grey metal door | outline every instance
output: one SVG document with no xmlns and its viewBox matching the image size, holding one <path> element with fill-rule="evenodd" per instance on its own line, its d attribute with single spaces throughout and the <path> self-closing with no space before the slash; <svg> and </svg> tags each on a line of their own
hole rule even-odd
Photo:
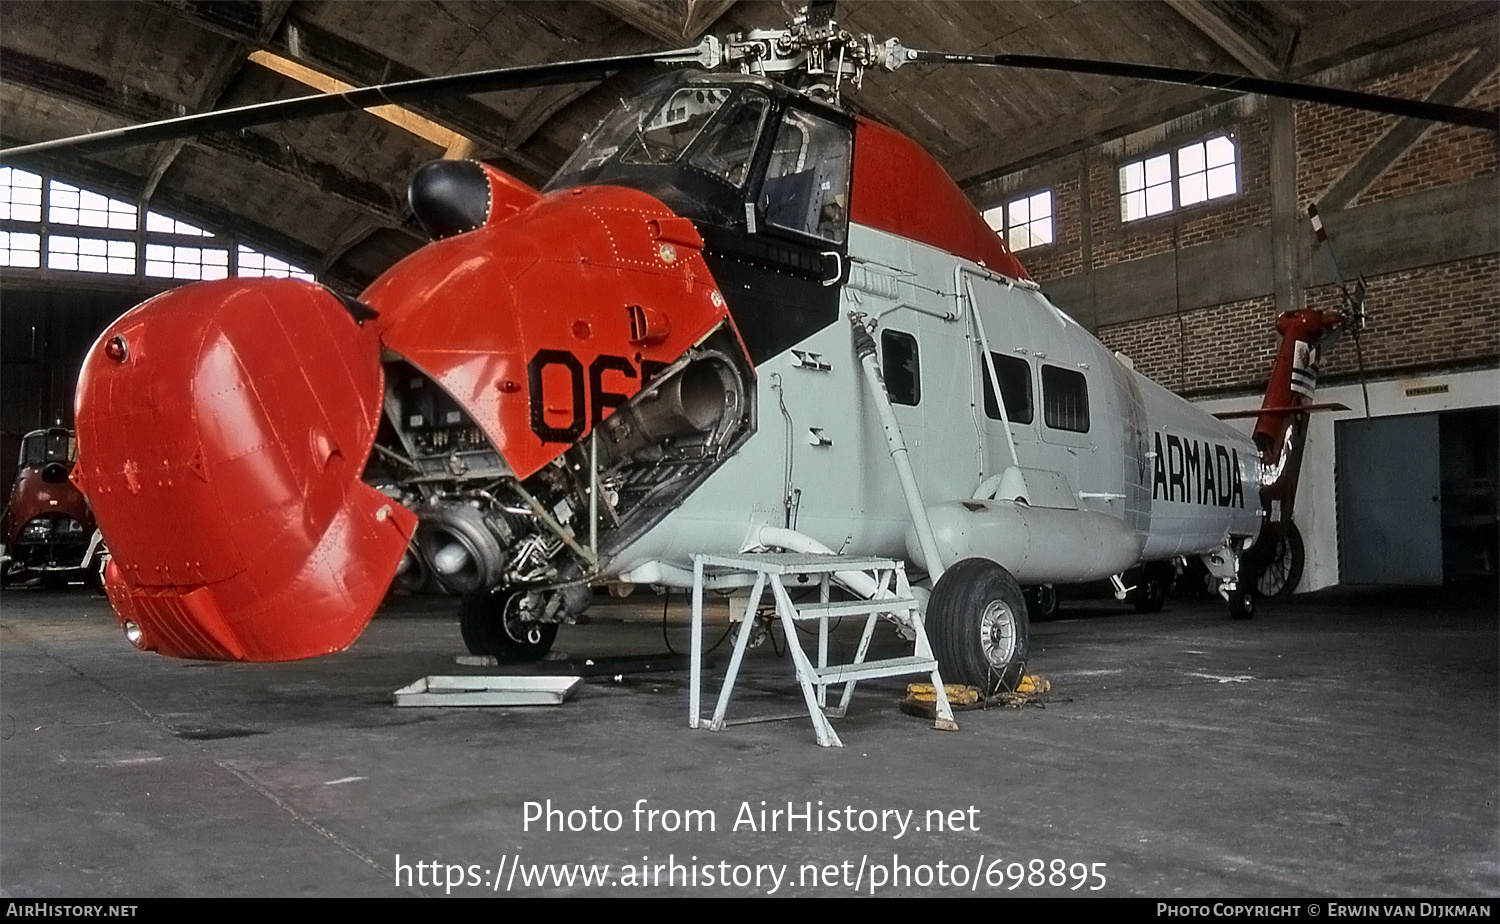
<svg viewBox="0 0 1500 924">
<path fill-rule="evenodd" d="M 1340 578 L 1345 584 L 1441 584 L 1443 579 L 1440 492 L 1439 433 L 1437 414 L 1338 421 L 1335 430 Z"/>
</svg>

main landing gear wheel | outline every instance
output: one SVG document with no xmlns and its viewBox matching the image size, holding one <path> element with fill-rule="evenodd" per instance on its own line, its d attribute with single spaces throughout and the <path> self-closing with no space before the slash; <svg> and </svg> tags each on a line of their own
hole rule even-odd
<svg viewBox="0 0 1500 924">
<path fill-rule="evenodd" d="M 1294 524 L 1288 522 L 1285 534 L 1276 544 L 1271 557 L 1257 580 L 1255 590 L 1260 597 L 1268 599 L 1289 597 L 1300 581 L 1305 561 L 1305 548 L 1300 532 Z"/>
<path fill-rule="evenodd" d="M 1019 585 L 1008 571 L 995 562 L 980 557 L 962 560 L 944 572 L 935 586 L 927 606 L 926 624 L 945 682 L 970 684 L 990 693 L 1015 690 L 1023 677 L 1029 652 L 1029 637 L 1026 599 Z"/>
<path fill-rule="evenodd" d="M 558 624 L 524 621 L 519 618 L 521 594 L 481 590 L 464 596 L 460 608 L 460 626 L 465 645 L 471 654 L 493 656 L 501 662 L 523 663 L 541 660 L 553 646 L 558 630 Z"/>
</svg>

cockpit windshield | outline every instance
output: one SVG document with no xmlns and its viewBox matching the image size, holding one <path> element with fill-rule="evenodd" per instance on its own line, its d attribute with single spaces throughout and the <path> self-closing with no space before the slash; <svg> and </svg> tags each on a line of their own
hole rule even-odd
<svg viewBox="0 0 1500 924">
<path fill-rule="evenodd" d="M 668 165 L 685 160 L 689 165 L 735 187 L 742 187 L 747 178 L 756 143 L 770 106 L 769 97 L 757 90 L 707 86 L 690 86 L 629 100 L 585 141 L 548 185 L 549 190 L 598 180 L 602 168 L 612 161 L 631 166 Z"/>
<path fill-rule="evenodd" d="M 21 468 L 39 467 L 51 462 L 69 463 L 76 460 L 76 440 L 72 432 L 65 429 L 54 428 L 47 430 L 30 432 L 23 439 L 19 462 Z"/>
<path fill-rule="evenodd" d="M 800 102 L 775 101 L 775 88 L 743 77 L 731 82 L 677 82 L 651 89 L 625 102 L 585 140 L 546 187 L 548 192 L 585 184 L 610 184 L 638 189 L 653 195 L 684 216 L 722 227 L 742 227 L 755 234 L 757 225 L 838 244 L 844 242 L 847 225 L 852 134 L 847 123 Z"/>
</svg>

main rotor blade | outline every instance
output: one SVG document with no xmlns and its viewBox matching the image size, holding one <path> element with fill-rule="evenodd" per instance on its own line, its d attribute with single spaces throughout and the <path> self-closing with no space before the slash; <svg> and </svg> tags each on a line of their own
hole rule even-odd
<svg viewBox="0 0 1500 924">
<path fill-rule="evenodd" d="M 667 51 L 504 68 L 412 80 L 242 106 L 9 148 L 0 151 L 0 160 L 59 150 L 86 153 L 187 138 L 211 132 L 235 131 L 254 126 L 394 104 L 398 105 L 436 98 L 601 79 L 624 70 L 648 68 L 661 64 L 703 60 L 718 53 L 705 44 Z"/>
<path fill-rule="evenodd" d="M 1016 54 L 978 55 L 903 48 L 895 53 L 905 59 L 894 63 L 896 67 L 908 63 L 952 63 L 1048 70 L 1197 86 L 1326 104 L 1484 129 L 1500 133 L 1500 113 L 1488 111 L 1292 82 L 1179 68 L 1062 57 Z"/>
</svg>

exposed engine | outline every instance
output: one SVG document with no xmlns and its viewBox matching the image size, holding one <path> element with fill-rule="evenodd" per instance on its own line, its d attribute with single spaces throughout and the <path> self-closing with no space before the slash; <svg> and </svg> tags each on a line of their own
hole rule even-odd
<svg viewBox="0 0 1500 924">
<path fill-rule="evenodd" d="M 655 524 L 754 432 L 753 375 L 727 331 L 721 331 L 651 377 L 640 392 L 549 465 L 520 482 L 483 432 L 455 399 L 410 363 L 395 357 L 386 363 L 385 416 L 364 479 L 417 514 L 419 521 L 414 540 L 398 571 L 396 585 L 412 591 L 427 586 L 463 596 L 501 588 L 508 620 L 541 624 L 571 621 L 589 604 L 588 583 L 618 551 Z"/>
</svg>

